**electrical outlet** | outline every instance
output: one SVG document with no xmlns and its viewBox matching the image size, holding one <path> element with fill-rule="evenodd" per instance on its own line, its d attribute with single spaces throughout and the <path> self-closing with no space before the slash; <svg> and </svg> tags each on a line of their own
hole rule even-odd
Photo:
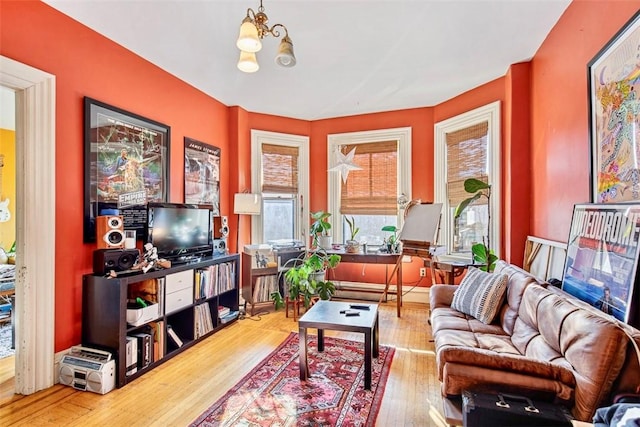
<svg viewBox="0 0 640 427">
<path fill-rule="evenodd" d="M 420 277 L 426 277 L 426 268 L 424 267 L 422 268 L 420 268 Z"/>
</svg>

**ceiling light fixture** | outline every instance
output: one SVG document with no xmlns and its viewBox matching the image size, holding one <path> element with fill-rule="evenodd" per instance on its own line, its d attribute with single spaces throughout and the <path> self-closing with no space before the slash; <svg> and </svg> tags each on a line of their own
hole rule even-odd
<svg viewBox="0 0 640 427">
<path fill-rule="evenodd" d="M 276 24 L 271 27 L 268 26 L 268 18 L 264 11 L 262 0 L 260 0 L 260 5 L 257 13 L 249 8 L 240 28 L 240 33 L 236 43 L 241 52 L 237 66 L 241 71 L 249 73 L 258 71 L 259 67 L 255 53 L 259 51 L 262 47 L 261 40 L 268 35 L 276 37 L 280 37 L 280 31 L 276 28 L 281 27 L 284 31 L 284 36 L 280 42 L 279 48 L 275 60 L 276 63 L 284 67 L 293 67 L 296 63 L 296 59 L 293 52 L 293 44 L 289 37 L 287 28 L 281 24 Z"/>
</svg>

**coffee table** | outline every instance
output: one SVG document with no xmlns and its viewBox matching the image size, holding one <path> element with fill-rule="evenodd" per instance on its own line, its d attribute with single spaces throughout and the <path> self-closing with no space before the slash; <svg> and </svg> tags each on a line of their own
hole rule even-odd
<svg viewBox="0 0 640 427">
<path fill-rule="evenodd" d="M 318 330 L 318 351 L 322 352 L 324 348 L 324 329 L 363 333 L 365 338 L 364 347 L 364 360 L 365 368 L 364 389 L 371 390 L 372 358 L 379 356 L 378 311 L 378 304 L 349 303 L 345 302 L 325 301 L 321 300 L 315 303 L 299 320 L 299 337 L 300 379 L 304 381 L 309 377 L 309 367 L 307 359 L 307 328 L 314 328 Z M 359 316 L 348 316 L 340 312 L 345 310 L 356 311 Z M 350 309 L 352 304 L 369 307 L 369 309 Z"/>
</svg>

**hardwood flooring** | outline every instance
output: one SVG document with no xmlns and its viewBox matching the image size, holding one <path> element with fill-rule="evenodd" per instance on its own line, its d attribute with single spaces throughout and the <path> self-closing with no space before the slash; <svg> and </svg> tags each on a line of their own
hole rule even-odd
<svg viewBox="0 0 640 427">
<path fill-rule="evenodd" d="M 243 319 L 210 337 L 120 389 L 116 389 L 106 395 L 77 391 L 70 387 L 58 385 L 28 396 L 13 394 L 13 357 L 0 360 L 0 426 L 89 426 L 98 425 L 121 426 L 186 426 L 203 412 L 282 342 L 292 330 L 297 332 L 297 323 L 280 311 Z M 395 303 L 391 302 L 380 305 L 380 343 L 397 347 L 377 421 L 377 426 L 445 426 L 442 410 L 442 401 L 435 363 L 434 344 L 430 342 L 431 330 L 427 322 L 428 308 L 427 304 L 405 303 L 401 318 L 397 318 Z M 327 335 L 362 341 L 362 334 L 327 331 Z"/>
</svg>

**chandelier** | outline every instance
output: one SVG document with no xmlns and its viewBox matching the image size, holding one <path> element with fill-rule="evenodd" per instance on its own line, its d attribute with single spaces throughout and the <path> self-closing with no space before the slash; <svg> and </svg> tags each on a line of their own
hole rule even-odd
<svg viewBox="0 0 640 427">
<path fill-rule="evenodd" d="M 262 47 L 261 40 L 268 35 L 276 37 L 280 37 L 279 26 L 284 32 L 284 36 L 280 42 L 279 48 L 275 60 L 276 63 L 284 67 L 293 67 L 296 63 L 296 59 L 293 52 L 293 45 L 288 33 L 287 28 L 281 24 L 276 24 L 270 27 L 268 25 L 268 18 L 264 11 L 262 0 L 260 0 L 260 5 L 256 14 L 253 9 L 249 8 L 240 28 L 240 33 L 236 43 L 241 52 L 237 66 L 241 71 L 249 73 L 258 71 L 259 67 L 257 62 L 255 53 L 259 51 Z"/>
</svg>

